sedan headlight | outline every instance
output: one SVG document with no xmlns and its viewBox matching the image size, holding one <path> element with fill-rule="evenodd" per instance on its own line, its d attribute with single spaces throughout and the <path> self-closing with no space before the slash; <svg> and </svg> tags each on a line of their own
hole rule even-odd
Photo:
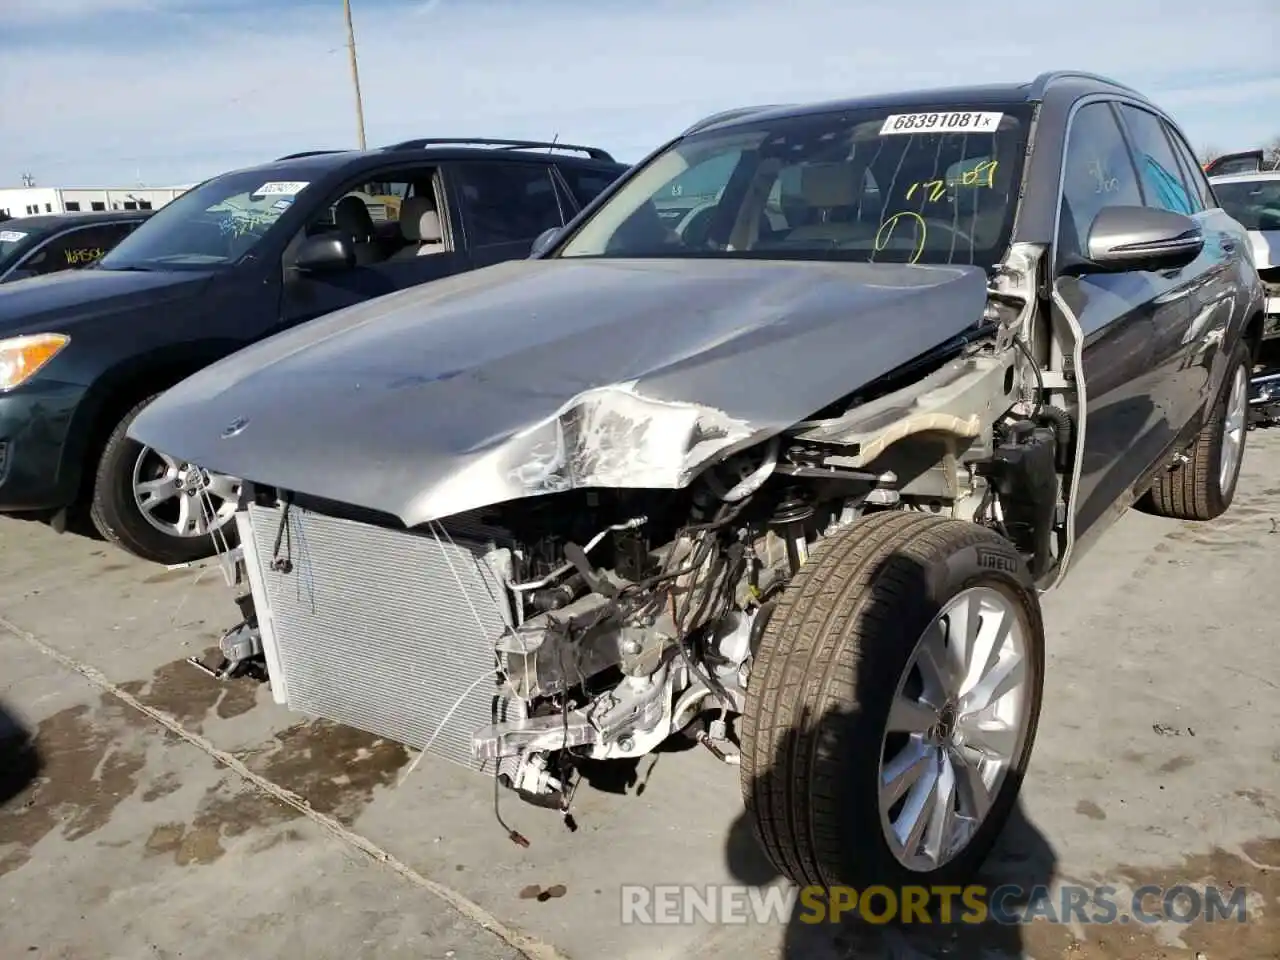
<svg viewBox="0 0 1280 960">
<path fill-rule="evenodd" d="M 27 381 L 59 353 L 71 341 L 67 335 L 54 333 L 44 333 L 0 340 L 0 391 L 12 389 Z"/>
</svg>

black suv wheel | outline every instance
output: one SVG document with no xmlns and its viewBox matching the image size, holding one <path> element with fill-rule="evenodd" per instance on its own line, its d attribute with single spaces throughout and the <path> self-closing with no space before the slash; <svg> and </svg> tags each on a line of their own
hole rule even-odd
<svg viewBox="0 0 1280 960">
<path fill-rule="evenodd" d="M 135 406 L 123 417 L 110 434 L 97 465 L 92 494 L 90 516 L 96 529 L 108 540 L 143 559 L 166 564 L 186 563 L 212 556 L 220 544 L 233 545 L 236 531 L 232 520 L 239 495 L 239 482 L 178 461 L 127 437 L 128 426 L 155 397 L 150 397 Z"/>
</svg>

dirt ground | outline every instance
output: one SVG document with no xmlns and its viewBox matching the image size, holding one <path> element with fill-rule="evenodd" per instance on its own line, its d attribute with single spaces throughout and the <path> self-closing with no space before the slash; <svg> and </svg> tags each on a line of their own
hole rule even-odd
<svg viewBox="0 0 1280 960">
<path fill-rule="evenodd" d="M 1048 685 L 1037 748 L 1017 816 L 987 868 L 986 882 L 1049 890 L 1036 922 L 901 930 L 776 923 L 629 925 L 621 923 L 621 884 L 773 884 L 777 879 L 752 844 L 738 795 L 737 772 L 702 751 L 663 754 L 612 783 L 597 779 L 575 799 L 576 833 L 553 814 L 504 799 L 499 814 L 531 842 L 519 847 L 497 822 L 492 782 L 428 758 L 403 778 L 413 757 L 397 745 L 285 711 L 253 680 L 219 684 L 183 662 L 210 647 L 236 617 L 216 567 L 170 571 L 133 560 L 104 544 L 14 519 L 0 520 L 0 959 L 211 958 L 551 958 L 842 960 L 866 957 L 1031 957 L 1037 960 L 1267 960 L 1280 951 L 1280 430 L 1252 432 L 1236 505 L 1221 521 L 1197 526 L 1128 514 L 1044 602 L 1049 634 Z M 1113 885 L 1122 914 L 1137 887 L 1182 884 L 1246 890 L 1247 923 L 1048 923 L 1069 887 Z M 23 732 L 34 737 L 34 752 L 17 750 Z"/>
</svg>

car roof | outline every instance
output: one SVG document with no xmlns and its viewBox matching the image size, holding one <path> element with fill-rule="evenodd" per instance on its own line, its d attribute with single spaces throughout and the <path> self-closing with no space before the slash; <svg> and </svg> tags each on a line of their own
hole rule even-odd
<svg viewBox="0 0 1280 960">
<path fill-rule="evenodd" d="M 1266 181 L 1280 179 L 1280 169 L 1266 171 L 1257 171 L 1218 175 L 1209 177 L 1210 183 L 1214 184 L 1221 183 Z"/>
<path fill-rule="evenodd" d="M 1123 84 L 1104 76 L 1078 71 L 1050 71 L 1026 81 L 888 91 L 858 97 L 799 104 L 765 106 L 732 110 L 710 116 L 689 128 L 688 133 L 717 127 L 723 129 L 760 120 L 834 112 L 882 109 L 888 107 L 904 109 L 934 107 L 952 102 L 975 106 L 1038 102 L 1053 92 L 1060 91 L 1071 97 L 1097 92 L 1121 93 L 1144 100 L 1142 95 Z"/>
<path fill-rule="evenodd" d="M 266 163 L 236 169 L 227 173 L 257 172 L 267 176 L 286 178 L 296 176 L 320 177 L 349 167 L 376 166 L 388 162 L 438 162 L 504 159 L 536 159 L 544 161 L 553 154 L 557 164 L 617 172 L 628 167 L 600 148 L 550 142 L 503 140 L 488 138 L 430 138 L 403 142 L 385 147 L 365 150 L 310 150 L 288 155 Z M 595 155 L 577 156 L 566 151 L 589 151 Z"/>
<path fill-rule="evenodd" d="M 44 214 L 10 219 L 0 223 L 0 229 L 33 233 L 67 227 L 89 225 L 99 222 L 115 222 L 131 220 L 144 220 L 152 214 L 155 210 L 115 210 L 109 211 L 74 212 L 55 214 Z"/>
</svg>

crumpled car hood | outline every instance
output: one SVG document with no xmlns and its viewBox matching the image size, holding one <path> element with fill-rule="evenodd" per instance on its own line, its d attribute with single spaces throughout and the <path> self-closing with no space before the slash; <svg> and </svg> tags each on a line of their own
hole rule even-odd
<svg viewBox="0 0 1280 960">
<path fill-rule="evenodd" d="M 682 487 L 714 460 L 778 433 L 865 384 L 981 321 L 987 280 L 981 268 L 706 259 L 678 260 L 534 260 L 510 262 L 406 290 L 320 318 L 228 357 L 169 390 L 136 419 L 129 434 L 146 445 L 213 471 L 395 516 L 408 526 L 507 500 L 577 487 Z"/>
</svg>

